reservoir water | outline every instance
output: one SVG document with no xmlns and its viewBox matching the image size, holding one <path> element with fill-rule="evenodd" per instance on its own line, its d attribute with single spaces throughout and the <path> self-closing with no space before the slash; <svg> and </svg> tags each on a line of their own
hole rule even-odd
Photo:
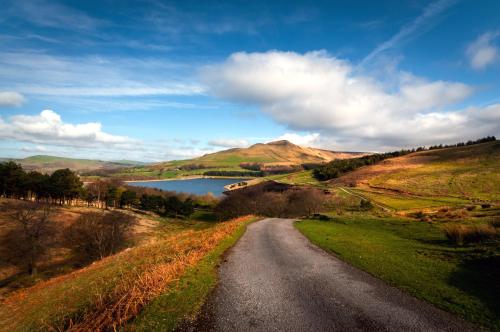
<svg viewBox="0 0 500 332">
<path fill-rule="evenodd" d="M 149 187 L 170 191 L 182 192 L 191 194 L 202 195 L 206 194 L 210 192 L 216 196 L 220 196 L 225 191 L 224 186 L 231 184 L 241 182 L 249 179 L 235 178 L 195 178 L 197 179 L 174 180 L 163 180 L 139 182 L 131 182 L 127 184 L 134 186 Z"/>
</svg>

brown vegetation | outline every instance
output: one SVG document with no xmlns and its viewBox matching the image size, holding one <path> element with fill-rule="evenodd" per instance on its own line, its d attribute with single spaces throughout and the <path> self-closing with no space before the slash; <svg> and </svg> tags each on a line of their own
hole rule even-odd
<svg viewBox="0 0 500 332">
<path fill-rule="evenodd" d="M 233 191 L 216 206 L 215 211 L 219 218 L 224 220 L 247 214 L 253 214 L 271 217 L 293 217 L 308 216 L 320 212 L 324 209 L 328 196 L 321 190 L 314 188 L 297 187 L 279 183 L 268 181 L 249 187 Z"/>
<path fill-rule="evenodd" d="M 0 330 L 31 330 L 42 327 L 52 330 L 89 331 L 105 331 L 116 330 L 126 322 L 137 315 L 144 305 L 163 292 L 189 268 L 194 265 L 243 224 L 249 221 L 251 217 L 245 217 L 219 224 L 211 228 L 197 231 L 192 230 L 180 232 L 163 240 L 137 247 L 106 258 L 78 271 L 40 283 L 33 287 L 11 295 L 0 309 Z M 88 291 L 92 286 L 92 292 Z"/>
<path fill-rule="evenodd" d="M 448 240 L 458 245 L 463 245 L 469 243 L 473 243 L 482 242 L 496 238 L 497 233 L 496 229 L 491 225 L 484 224 L 476 225 L 470 225 L 450 223 L 442 226 L 443 231 L 445 234 Z"/>
<path fill-rule="evenodd" d="M 64 231 L 64 237 L 76 256 L 83 261 L 92 261 L 97 259 L 101 259 L 116 252 L 125 247 L 127 235 L 136 221 L 135 217 L 121 212 L 114 211 L 109 213 L 99 212 L 88 212 L 83 214 L 71 225 Z"/>
<path fill-rule="evenodd" d="M 21 225 L 15 216 L 26 206 L 38 206 L 34 202 L 0 198 L 0 299 L 17 288 L 30 286 L 42 280 L 66 273 L 89 262 L 79 255 L 75 255 L 74 248 L 75 243 L 69 242 L 66 238 L 68 232 L 67 229 L 72 227 L 82 214 L 93 213 L 100 215 L 112 213 L 95 208 L 77 207 L 60 207 L 55 205 L 49 206 L 40 205 L 51 210 L 50 216 L 47 220 L 50 227 L 44 228 L 44 232 L 39 233 L 39 248 L 36 252 L 36 271 L 32 270 L 33 276 L 28 275 L 29 269 L 25 256 L 19 252 L 19 247 L 24 247 L 28 244 L 19 234 Z M 127 219 L 132 217 L 138 220 L 128 230 L 124 244 L 135 243 L 142 243 L 148 241 L 156 234 L 159 222 L 149 217 L 145 214 L 138 214 L 131 211 L 122 211 L 128 215 L 123 217 Z M 39 211 L 35 214 L 40 215 L 43 211 Z"/>
<path fill-rule="evenodd" d="M 50 245 L 53 240 L 53 235 L 56 231 L 53 219 L 53 209 L 51 205 L 47 204 L 27 202 L 20 202 L 16 206 L 15 210 L 10 211 L 11 217 L 10 219 L 11 223 L 8 231 L 4 234 L 0 248 L 0 255 L 5 258 L 11 263 L 18 266 L 31 275 L 36 274 L 39 260 L 46 254 Z"/>
</svg>

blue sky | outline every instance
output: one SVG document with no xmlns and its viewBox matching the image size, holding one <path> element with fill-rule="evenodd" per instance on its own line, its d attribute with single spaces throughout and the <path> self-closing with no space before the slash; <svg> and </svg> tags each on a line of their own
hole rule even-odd
<svg viewBox="0 0 500 332">
<path fill-rule="evenodd" d="M 105 159 L 134 159 L 152 161 L 187 158 L 222 149 L 278 139 L 288 139 L 299 144 L 338 150 L 380 151 L 426 144 L 455 142 L 500 133 L 500 2 L 455 0 L 419 1 L 136 1 L 8 1 L 1 1 L 0 39 L 0 156 L 21 157 L 36 154 L 47 154 Z"/>
</svg>

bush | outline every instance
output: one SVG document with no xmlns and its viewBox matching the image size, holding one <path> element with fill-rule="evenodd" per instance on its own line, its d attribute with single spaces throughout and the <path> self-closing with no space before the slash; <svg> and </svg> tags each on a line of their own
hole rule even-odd
<svg viewBox="0 0 500 332">
<path fill-rule="evenodd" d="M 268 181 L 257 185 L 232 191 L 228 196 L 221 200 L 215 209 L 216 215 L 222 220 L 233 218 L 240 216 L 251 214 L 273 217 L 299 217 L 312 215 L 323 210 L 326 205 L 327 197 L 321 190 L 310 188 L 300 188 Z"/>
<path fill-rule="evenodd" d="M 453 224 L 445 224 L 442 228 L 448 240 L 458 245 L 461 245 L 469 243 L 474 243 L 483 242 L 489 240 L 494 239 L 496 235 L 496 230 L 493 226 L 489 225 L 475 225 Z"/>
<path fill-rule="evenodd" d="M 373 209 L 373 204 L 368 200 L 363 199 L 360 203 L 360 210 L 365 211 L 367 211 Z"/>
<path fill-rule="evenodd" d="M 127 214 L 115 211 L 110 213 L 100 212 L 90 212 L 82 214 L 71 226 L 66 229 L 65 236 L 69 245 L 78 258 L 83 261 L 92 261 L 97 259 L 101 259 L 118 251 L 126 246 L 126 237 L 130 229 L 135 223 L 135 218 Z"/>
</svg>

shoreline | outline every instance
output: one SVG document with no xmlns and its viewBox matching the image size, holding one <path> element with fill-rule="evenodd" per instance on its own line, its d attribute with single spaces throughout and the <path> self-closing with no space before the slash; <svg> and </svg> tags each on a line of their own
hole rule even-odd
<svg viewBox="0 0 500 332">
<path fill-rule="evenodd" d="M 248 180 L 255 179 L 255 177 L 239 177 L 217 176 L 213 176 L 193 175 L 195 176 L 190 176 L 175 178 L 159 179 L 137 180 L 127 180 L 122 182 L 126 183 L 130 183 L 149 182 L 172 181 L 184 180 L 201 179 L 244 179 Z"/>
</svg>

